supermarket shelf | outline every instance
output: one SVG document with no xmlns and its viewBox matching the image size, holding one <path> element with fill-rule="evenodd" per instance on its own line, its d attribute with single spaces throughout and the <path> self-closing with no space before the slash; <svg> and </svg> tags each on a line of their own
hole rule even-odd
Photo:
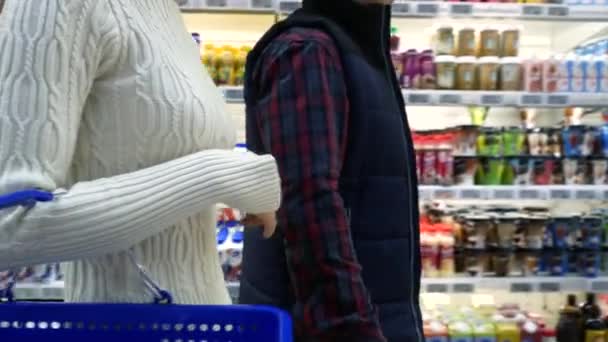
<svg viewBox="0 0 608 342">
<path fill-rule="evenodd" d="M 393 5 L 393 17 L 418 18 L 449 17 L 464 18 L 506 18 L 522 20 L 559 21 L 608 21 L 608 8 L 603 6 L 569 6 L 557 4 L 526 4 L 504 3 L 468 3 L 429 1 L 416 1 L 398 0 Z M 301 2 L 296 0 L 284 0 L 278 2 L 278 9 L 281 14 L 287 14 L 300 7 Z"/>
<path fill-rule="evenodd" d="M 254 0 L 244 1 L 240 0 L 234 1 L 229 0 L 223 1 L 190 0 L 186 5 L 181 6 L 182 12 L 189 13 L 232 13 L 255 14 L 276 14 L 277 12 L 276 7 L 272 0 Z"/>
<path fill-rule="evenodd" d="M 403 90 L 403 94 L 408 106 L 481 106 L 504 107 L 529 107 L 548 108 L 555 107 L 559 108 L 568 107 L 601 107 L 608 106 L 608 93 L 541 93 L 519 92 L 495 91 L 468 91 L 446 90 Z M 243 88 L 238 86 L 222 87 L 226 101 L 233 104 L 243 103 Z"/>
<path fill-rule="evenodd" d="M 600 107 L 608 105 L 608 93 L 541 93 L 519 92 L 495 91 L 472 91 L 432 90 L 404 90 L 403 92 L 407 105 L 412 106 L 462 106 L 466 105 L 479 106 L 506 107 L 536 107 L 541 108 L 545 107 L 549 108 L 554 107 Z"/>
<path fill-rule="evenodd" d="M 428 293 L 464 294 L 479 293 L 486 291 L 504 291 L 512 293 L 528 293 L 532 292 L 549 293 L 555 293 L 563 291 L 608 293 L 608 277 L 591 278 L 573 277 L 503 277 L 499 278 L 451 277 L 449 278 L 423 278 L 421 284 L 421 291 Z M 19 284 L 16 290 L 16 297 L 20 300 L 62 300 L 64 296 L 64 282 L 55 282 L 51 284 Z M 227 287 L 231 297 L 236 302 L 238 298 L 239 283 L 228 283 Z"/>
<path fill-rule="evenodd" d="M 57 281 L 49 284 L 18 284 L 15 290 L 15 295 L 18 300 L 63 300 L 64 296 L 64 281 Z"/>
<path fill-rule="evenodd" d="M 448 200 L 552 200 L 608 200 L 608 186 L 593 186 L 589 185 L 581 186 L 556 185 L 554 186 L 456 186 L 452 187 L 432 186 L 419 186 L 421 200 L 435 200 L 439 199 Z"/>
<path fill-rule="evenodd" d="M 496 278 L 480 278 L 464 277 L 462 278 L 427 278 L 422 280 L 422 292 L 431 293 L 482 293 L 485 291 L 504 291 L 512 293 L 528 293 L 532 292 L 549 293 L 557 293 L 563 291 L 608 293 L 608 277 L 602 277 L 598 278 L 566 277 L 518 277 Z"/>
<path fill-rule="evenodd" d="M 469 3 L 430 1 L 419 1 L 397 0 L 393 6 L 393 17 L 416 18 L 450 17 L 461 18 L 505 18 L 521 20 L 602 22 L 608 21 L 608 7 L 602 6 L 570 6 L 558 4 L 529 4 L 507 3 Z M 247 1 L 239 0 L 190 0 L 187 4 L 181 7 L 184 12 L 212 13 L 217 12 L 231 12 L 257 14 L 261 13 L 268 14 L 288 14 L 301 7 L 301 1 L 297 0 L 251 0 Z"/>
</svg>

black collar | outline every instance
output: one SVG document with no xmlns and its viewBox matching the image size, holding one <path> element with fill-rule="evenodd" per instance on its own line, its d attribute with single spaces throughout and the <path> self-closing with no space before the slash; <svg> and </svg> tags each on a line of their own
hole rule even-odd
<svg viewBox="0 0 608 342">
<path fill-rule="evenodd" d="M 303 7 L 305 11 L 311 13 L 323 16 L 337 23 L 354 41 L 361 49 L 362 52 L 369 58 L 370 62 L 379 67 L 385 68 L 387 61 L 386 59 L 390 52 L 390 28 L 391 6 L 375 4 L 369 5 L 361 5 L 352 0 L 303 0 Z"/>
</svg>

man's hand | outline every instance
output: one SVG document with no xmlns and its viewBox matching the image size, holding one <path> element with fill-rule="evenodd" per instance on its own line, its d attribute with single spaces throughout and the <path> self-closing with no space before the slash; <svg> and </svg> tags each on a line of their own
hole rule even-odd
<svg viewBox="0 0 608 342">
<path fill-rule="evenodd" d="M 264 238 L 268 238 L 272 237 L 276 230 L 277 223 L 276 220 L 276 213 L 264 213 L 262 214 L 257 214 L 255 215 L 249 214 L 240 222 L 246 227 L 263 227 L 263 234 Z"/>
</svg>

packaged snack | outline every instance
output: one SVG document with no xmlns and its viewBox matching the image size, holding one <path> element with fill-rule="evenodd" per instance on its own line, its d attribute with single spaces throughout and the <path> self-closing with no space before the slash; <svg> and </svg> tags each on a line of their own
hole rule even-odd
<svg viewBox="0 0 608 342">
<path fill-rule="evenodd" d="M 577 158 L 567 158 L 563 160 L 564 184 L 569 185 L 581 185 L 590 184 L 589 162 L 585 159 Z"/>
<path fill-rule="evenodd" d="M 440 55 L 435 58 L 435 61 L 437 73 L 437 89 L 454 89 L 456 86 L 456 57 L 449 55 Z"/>
<path fill-rule="evenodd" d="M 464 28 L 459 31 L 458 36 L 457 52 L 458 56 L 476 56 L 476 51 L 475 36 L 476 36 L 474 28 Z"/>
<path fill-rule="evenodd" d="M 532 250 L 542 250 L 543 248 L 544 239 L 547 223 L 548 225 L 548 217 L 539 215 L 530 215 L 525 218 L 525 248 Z"/>
<path fill-rule="evenodd" d="M 391 58 L 395 73 L 398 80 L 402 80 L 404 75 L 404 54 L 395 51 L 391 51 Z"/>
<path fill-rule="evenodd" d="M 462 185 L 469 186 L 475 184 L 475 177 L 479 163 L 478 159 L 474 157 L 457 157 L 454 161 L 454 185 Z"/>
<path fill-rule="evenodd" d="M 420 72 L 419 89 L 436 89 L 436 73 L 434 59 L 433 50 L 424 50 L 421 54 L 419 60 L 420 68 Z"/>
<path fill-rule="evenodd" d="M 498 29 L 491 27 L 486 27 L 480 32 L 479 49 L 478 49 L 480 57 L 491 56 L 499 56 L 501 47 L 500 36 Z"/>
<path fill-rule="evenodd" d="M 515 323 L 507 322 L 500 322 L 496 324 L 496 330 L 497 340 L 501 342 L 520 342 L 520 330 Z"/>
<path fill-rule="evenodd" d="M 454 250 L 455 240 L 452 227 L 446 224 L 438 224 L 436 228 L 438 233 L 439 249 L 439 275 L 442 277 L 449 277 L 454 275 L 455 271 Z"/>
<path fill-rule="evenodd" d="M 499 87 L 501 90 L 508 91 L 517 91 L 521 90 L 522 78 L 522 69 L 521 60 L 516 57 L 505 57 L 500 59 Z"/>
<path fill-rule="evenodd" d="M 215 80 L 217 76 L 217 71 L 215 65 L 215 51 L 216 49 L 213 44 L 208 44 L 204 45 L 203 53 L 201 58 L 202 62 L 209 74 L 212 79 Z"/>
<path fill-rule="evenodd" d="M 586 216 L 582 218 L 581 229 L 581 234 L 582 244 L 583 248 L 590 249 L 598 249 L 601 247 L 603 230 L 602 221 L 601 217 L 597 216 Z"/>
<path fill-rule="evenodd" d="M 530 155 L 537 156 L 542 156 L 546 155 L 549 150 L 549 134 L 552 130 L 545 128 L 536 128 L 528 130 L 528 147 Z"/>
<path fill-rule="evenodd" d="M 410 49 L 405 52 L 403 59 L 404 66 L 402 82 L 403 87 L 407 89 L 419 89 L 419 80 L 421 73 L 419 61 L 419 56 L 416 50 Z"/>
<path fill-rule="evenodd" d="M 244 80 L 246 60 L 248 55 L 251 50 L 251 47 L 243 47 L 237 51 L 235 62 L 235 72 L 234 85 L 244 85 Z"/>
<path fill-rule="evenodd" d="M 577 243 L 578 235 L 576 220 L 576 216 L 568 215 L 559 216 L 553 217 L 548 226 L 551 236 L 553 242 L 552 246 L 558 249 L 564 249 L 571 248 L 575 247 Z"/>
<path fill-rule="evenodd" d="M 580 67 L 582 68 L 583 80 L 583 86 L 582 92 L 595 92 L 597 85 L 597 75 L 594 62 L 594 56 L 590 55 L 588 56 L 583 56 L 580 60 Z"/>
<path fill-rule="evenodd" d="M 579 254 L 578 266 L 579 274 L 582 276 L 590 278 L 594 278 L 599 275 L 600 263 L 600 253 L 593 251 L 595 252 L 584 252 Z"/>
<path fill-rule="evenodd" d="M 560 67 L 560 61 L 552 57 L 547 59 L 542 62 L 542 70 L 543 90 L 546 92 L 554 92 L 558 91 L 559 86 L 560 74 L 559 75 Z"/>
<path fill-rule="evenodd" d="M 547 135 L 547 143 L 542 154 L 555 157 L 560 157 L 562 154 L 561 149 L 562 151 L 562 133 L 561 135 L 562 128 L 551 127 L 544 129 Z"/>
<path fill-rule="evenodd" d="M 560 184 L 555 182 L 554 177 L 554 170 L 556 166 L 560 161 L 551 157 L 547 158 L 539 157 L 533 159 L 533 165 L 532 169 L 533 171 L 532 180 L 532 184 L 537 185 L 545 185 Z"/>
<path fill-rule="evenodd" d="M 450 342 L 473 342 L 473 334 L 472 327 L 468 324 L 463 321 L 456 321 L 449 324 L 448 328 L 450 337 Z"/>
<path fill-rule="evenodd" d="M 433 148 L 433 145 L 423 149 L 422 175 L 421 181 L 423 184 L 432 185 L 436 183 L 437 177 L 437 150 Z M 434 143 L 434 139 L 430 140 Z"/>
<path fill-rule="evenodd" d="M 476 179 L 478 185 L 502 185 L 503 176 L 506 166 L 506 159 L 499 157 L 489 157 L 481 160 L 481 162 L 478 168 Z"/>
<path fill-rule="evenodd" d="M 519 48 L 519 43 L 520 31 L 515 27 L 509 27 L 502 31 L 501 44 L 500 52 L 502 57 L 513 57 L 518 56 Z"/>
<path fill-rule="evenodd" d="M 503 155 L 503 147 L 504 147 L 502 130 L 499 128 L 487 127 L 481 128 L 481 130 L 477 140 L 477 154 L 481 156 L 499 156 Z"/>
<path fill-rule="evenodd" d="M 534 159 L 527 157 L 517 157 L 513 158 L 508 158 L 508 166 L 505 171 L 504 184 L 509 185 L 532 185 L 533 183 Z"/>
<path fill-rule="evenodd" d="M 479 89 L 481 90 L 494 91 L 498 89 L 498 78 L 499 62 L 499 58 L 494 56 L 486 56 L 488 57 L 483 57 L 478 60 L 478 73 Z"/>
<path fill-rule="evenodd" d="M 502 131 L 503 153 L 506 156 L 518 156 L 524 153 L 525 144 L 526 140 L 526 135 L 524 130 L 518 127 L 507 127 Z"/>
<path fill-rule="evenodd" d="M 437 263 L 439 256 L 439 241 L 437 237 L 436 231 L 433 226 L 427 225 L 421 226 L 420 239 L 420 248 L 422 271 L 423 277 L 437 277 L 438 273 Z"/>
<path fill-rule="evenodd" d="M 603 159 L 595 159 L 591 161 L 592 165 L 592 181 L 594 185 L 608 185 L 608 160 L 601 158 Z"/>
<path fill-rule="evenodd" d="M 448 135 L 438 137 L 437 155 L 436 176 L 436 180 L 437 184 L 442 185 L 452 185 L 454 182 L 454 158 L 452 153 L 453 149 L 452 141 L 452 137 Z"/>
<path fill-rule="evenodd" d="M 477 126 L 470 125 L 468 126 L 460 126 L 456 127 L 452 130 L 454 137 L 454 156 L 476 156 L 476 146 L 480 128 Z"/>
<path fill-rule="evenodd" d="M 434 320 L 424 324 L 424 330 L 425 342 L 448 342 L 450 341 L 448 332 L 447 327 L 438 320 Z"/>
<path fill-rule="evenodd" d="M 456 89 L 461 90 L 475 90 L 476 88 L 475 76 L 476 70 L 476 58 L 472 56 L 463 56 L 456 59 Z"/>
<path fill-rule="evenodd" d="M 452 26 L 440 26 L 437 30 L 435 37 L 435 50 L 438 55 L 452 55 L 455 49 L 454 42 L 454 35 Z"/>
<path fill-rule="evenodd" d="M 523 62 L 524 75 L 523 80 L 523 90 L 530 92 L 540 92 L 543 90 L 542 83 L 542 71 L 543 67 L 542 62 L 536 59 L 528 59 Z"/>
<path fill-rule="evenodd" d="M 473 330 L 474 342 L 496 342 L 496 333 L 495 328 L 493 324 L 487 321 L 481 321 L 473 322 L 472 327 L 473 325 Z"/>
<path fill-rule="evenodd" d="M 587 135 L 587 127 L 582 125 L 573 125 L 565 127 L 562 131 L 562 138 L 564 155 L 567 157 L 577 157 L 586 156 L 590 155 L 590 149 L 588 145 L 590 143 L 586 137 Z"/>
</svg>

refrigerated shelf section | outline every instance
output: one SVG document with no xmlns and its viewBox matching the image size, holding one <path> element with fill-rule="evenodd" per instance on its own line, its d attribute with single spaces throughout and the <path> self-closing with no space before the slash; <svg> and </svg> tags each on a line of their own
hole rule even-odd
<svg viewBox="0 0 608 342">
<path fill-rule="evenodd" d="M 180 6 L 182 11 L 188 13 L 234 13 L 257 14 L 276 14 L 277 10 L 273 0 L 195 0 L 190 0 L 184 5 Z"/>
<path fill-rule="evenodd" d="M 608 200 L 608 186 L 580 185 L 573 186 L 567 185 L 556 185 L 552 186 L 453 186 L 449 187 L 437 186 L 419 186 L 421 200 L 577 200 L 582 201 L 595 200 L 599 200 L 603 201 Z"/>
<path fill-rule="evenodd" d="M 469 277 L 451 277 L 449 278 L 424 278 L 421 282 L 421 292 L 429 293 L 463 294 L 482 293 L 496 291 L 500 291 L 512 293 L 557 293 L 562 291 L 608 293 L 608 277 L 589 278 L 577 277 L 503 277 L 499 278 Z M 64 282 L 55 282 L 51 284 L 18 284 L 15 294 L 18 300 L 28 300 L 59 301 L 64 299 Z M 227 287 L 231 296 L 235 301 L 238 297 L 239 283 L 228 283 Z"/>
<path fill-rule="evenodd" d="M 580 107 L 601 107 L 608 106 L 608 93 L 542 93 L 520 92 L 494 91 L 469 91 L 447 90 L 402 90 L 407 106 L 444 106 L 448 107 L 459 106 L 479 106 L 504 107 L 549 108 Z M 231 86 L 222 88 L 226 102 L 236 104 L 243 103 L 243 88 L 238 86 Z"/>
<path fill-rule="evenodd" d="M 598 22 L 608 21 L 608 7 L 602 6 L 570 6 L 559 4 L 528 4 L 506 3 L 473 3 L 430 1 L 417 1 L 397 0 L 393 5 L 393 16 L 408 18 L 428 18 L 443 17 L 466 18 L 504 18 L 520 20 L 559 21 L 573 21 Z M 278 4 L 278 11 L 282 14 L 288 14 L 301 7 L 301 1 L 293 0 L 280 0 Z"/>
</svg>

